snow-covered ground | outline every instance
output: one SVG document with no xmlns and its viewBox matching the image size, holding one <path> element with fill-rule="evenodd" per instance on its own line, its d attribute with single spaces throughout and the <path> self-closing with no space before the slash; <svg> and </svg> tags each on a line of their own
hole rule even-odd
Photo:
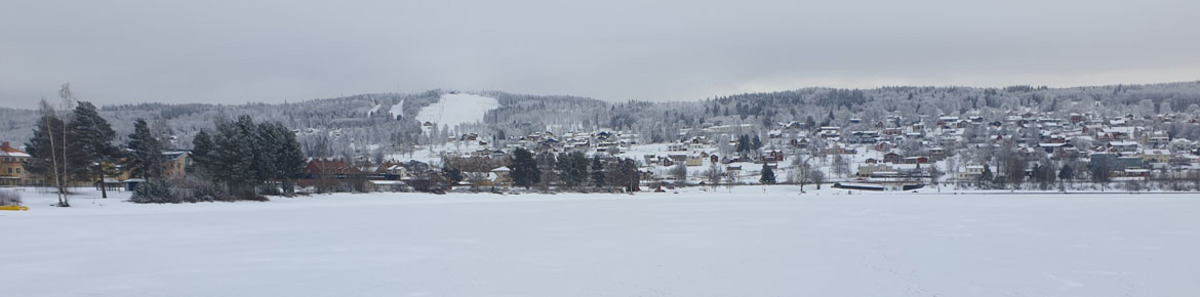
<svg viewBox="0 0 1200 297">
<path fill-rule="evenodd" d="M 389 111 L 390 114 L 392 118 L 396 118 L 399 116 L 404 116 L 404 104 L 405 100 L 401 99 L 397 104 L 392 105 L 392 106 Z"/>
<path fill-rule="evenodd" d="M 416 119 L 421 122 L 430 122 L 434 123 L 439 127 L 444 125 L 453 128 L 461 124 L 481 122 L 488 111 L 499 107 L 499 102 L 494 98 L 462 93 L 455 94 L 443 94 L 436 103 L 432 104 L 421 109 L 418 114 Z"/>
<path fill-rule="evenodd" d="M 121 202 L 127 192 L 104 201 L 91 191 L 73 199 L 74 208 L 49 208 L 52 197 L 29 191 L 23 193 L 30 212 L 0 212 L 0 295 L 9 296 L 1200 296 L 1200 194 L 1012 195 L 861 194 L 829 189 L 799 195 L 794 186 L 745 186 L 733 188 L 689 188 L 677 193 L 520 195 L 464 194 L 436 195 L 412 194 L 328 195 L 254 203 L 210 203 L 175 205 L 137 205 Z"/>
</svg>

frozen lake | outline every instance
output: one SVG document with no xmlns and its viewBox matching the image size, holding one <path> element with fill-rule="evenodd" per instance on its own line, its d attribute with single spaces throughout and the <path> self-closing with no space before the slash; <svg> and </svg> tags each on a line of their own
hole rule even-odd
<svg viewBox="0 0 1200 297">
<path fill-rule="evenodd" d="M 636 195 L 578 194 L 508 196 L 456 194 L 437 196 L 414 194 L 331 195 L 250 203 L 212 203 L 181 205 L 135 205 L 88 196 L 76 198 L 71 209 L 49 208 L 49 198 L 25 192 L 29 212 L 0 212 L 0 291 L 5 296 L 1200 296 L 1200 195 L 835 195 L 833 191 L 800 196 L 791 187 L 746 187 L 709 193 L 694 187 L 681 194 L 641 193 Z"/>
</svg>

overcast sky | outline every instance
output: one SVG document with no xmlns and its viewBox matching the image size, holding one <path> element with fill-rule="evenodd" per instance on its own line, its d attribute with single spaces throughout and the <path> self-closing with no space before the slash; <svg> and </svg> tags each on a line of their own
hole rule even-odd
<svg viewBox="0 0 1200 297">
<path fill-rule="evenodd" d="M 1200 80 L 1200 1 L 1046 1 L 905 1 L 883 0 L 837 1 L 590 1 L 400 1 L 112 0 L 108 1 L 2 0 L 0 4 L 0 101 L 6 107 L 32 108 L 40 97 L 56 98 L 59 84 L 69 81 L 79 98 L 103 104 L 155 101 L 228 103 L 293 101 L 372 92 L 418 92 L 430 89 L 491 90 L 537 94 L 572 94 L 606 100 L 692 100 L 740 92 L 785 90 L 813 86 L 870 88 L 884 85 L 1001 86 L 1020 84 L 1063 86 Z"/>
</svg>

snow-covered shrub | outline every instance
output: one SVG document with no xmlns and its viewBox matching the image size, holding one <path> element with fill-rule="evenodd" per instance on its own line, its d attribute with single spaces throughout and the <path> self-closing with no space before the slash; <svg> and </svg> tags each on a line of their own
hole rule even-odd
<svg viewBox="0 0 1200 297">
<path fill-rule="evenodd" d="M 131 196 L 130 201 L 136 203 L 177 203 L 184 202 L 179 197 L 172 195 L 170 184 L 163 180 L 149 180 L 136 186 Z"/>
<path fill-rule="evenodd" d="M 17 205 L 21 205 L 22 201 L 21 200 L 20 194 L 14 191 L 0 191 L 0 206 Z"/>
<path fill-rule="evenodd" d="M 192 175 L 179 179 L 174 179 L 170 181 L 171 194 L 176 197 L 182 202 L 208 202 L 220 200 L 232 200 L 223 188 L 205 179 Z"/>
<path fill-rule="evenodd" d="M 284 192 L 283 189 L 277 185 L 268 183 L 263 185 L 259 186 L 259 193 L 263 195 L 283 196 Z"/>
<path fill-rule="evenodd" d="M 1141 181 L 1127 181 L 1124 185 L 1124 189 L 1128 191 L 1138 192 L 1143 190 L 1143 185 Z"/>
</svg>

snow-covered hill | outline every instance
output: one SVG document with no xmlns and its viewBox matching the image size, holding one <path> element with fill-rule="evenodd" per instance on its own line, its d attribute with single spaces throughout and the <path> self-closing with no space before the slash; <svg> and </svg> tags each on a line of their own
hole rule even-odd
<svg viewBox="0 0 1200 297">
<path fill-rule="evenodd" d="M 440 127 L 444 125 L 452 128 L 461 124 L 481 122 L 488 111 L 499 107 L 499 101 L 493 98 L 476 95 L 460 93 L 450 93 L 448 94 L 443 94 L 437 102 L 421 109 L 418 114 L 416 119 L 421 122 L 431 122 Z"/>
<path fill-rule="evenodd" d="M 404 115 L 404 108 L 403 106 L 405 102 L 404 100 L 400 100 L 400 102 L 392 106 L 389 112 L 390 113 L 392 118 L 396 118 L 400 117 Z"/>
</svg>

